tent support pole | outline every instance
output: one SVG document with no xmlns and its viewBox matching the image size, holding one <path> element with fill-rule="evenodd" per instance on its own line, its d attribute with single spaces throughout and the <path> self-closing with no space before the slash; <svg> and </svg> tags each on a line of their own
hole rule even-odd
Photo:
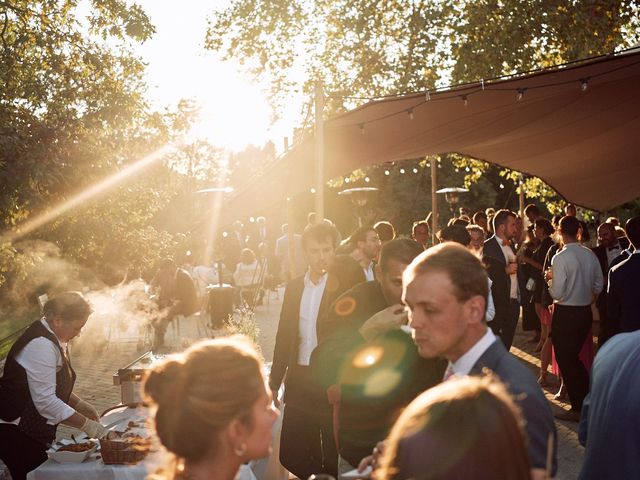
<svg viewBox="0 0 640 480">
<path fill-rule="evenodd" d="M 436 245 L 436 233 L 438 229 L 438 212 L 437 185 L 437 158 L 433 156 L 430 163 L 431 167 L 431 188 L 432 210 L 432 214 L 431 237 L 432 245 Z"/>
<path fill-rule="evenodd" d="M 322 222 L 325 216 L 324 213 L 324 126 L 323 115 L 325 98 L 324 100 L 323 83 L 319 79 L 315 84 L 315 152 L 316 176 L 315 201 L 316 223 Z"/>
</svg>

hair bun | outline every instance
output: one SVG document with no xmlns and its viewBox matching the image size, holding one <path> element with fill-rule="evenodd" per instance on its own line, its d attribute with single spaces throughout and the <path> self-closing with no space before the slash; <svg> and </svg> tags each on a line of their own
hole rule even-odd
<svg viewBox="0 0 640 480">
<path fill-rule="evenodd" d="M 173 409 L 184 404 L 184 399 L 187 387 L 187 370 L 182 362 L 174 360 L 166 360 L 165 362 L 154 369 L 150 372 L 144 385 L 144 393 L 148 396 L 161 408 Z"/>
</svg>

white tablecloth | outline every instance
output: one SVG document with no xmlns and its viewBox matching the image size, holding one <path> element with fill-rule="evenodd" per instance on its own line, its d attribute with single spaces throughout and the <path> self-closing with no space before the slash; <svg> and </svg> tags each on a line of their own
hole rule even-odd
<svg viewBox="0 0 640 480">
<path fill-rule="evenodd" d="M 26 480 L 143 480 L 149 474 L 157 470 L 164 462 L 164 452 L 151 453 L 144 461 L 136 465 L 106 465 L 98 458 L 100 451 L 94 453 L 82 463 L 58 463 L 50 459 L 28 474 Z M 138 419 L 146 415 L 146 413 L 130 409 L 113 412 L 103 418 L 101 422 L 106 425 L 120 418 L 125 426 L 130 419 Z M 256 480 L 251 468 L 244 464 L 240 469 L 238 480 Z"/>
</svg>

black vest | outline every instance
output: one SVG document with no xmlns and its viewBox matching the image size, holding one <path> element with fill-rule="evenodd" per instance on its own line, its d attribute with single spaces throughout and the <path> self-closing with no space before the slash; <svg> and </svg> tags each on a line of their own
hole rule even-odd
<svg viewBox="0 0 640 480">
<path fill-rule="evenodd" d="M 56 374 L 56 396 L 64 402 L 68 403 L 76 379 L 76 375 L 67 356 L 59 344 L 56 337 L 38 320 L 30 325 L 24 333 L 13 345 L 6 359 L 3 376 L 0 380 L 0 417 L 5 421 L 12 421 L 20 417 L 18 428 L 28 436 L 45 445 L 51 444 L 55 438 L 56 432 L 56 426 L 47 424 L 47 420 L 39 414 L 32 400 L 29 389 L 26 371 L 15 359 L 18 354 L 31 340 L 41 337 L 45 337 L 56 345 L 60 350 L 62 358 L 62 367 Z"/>
</svg>

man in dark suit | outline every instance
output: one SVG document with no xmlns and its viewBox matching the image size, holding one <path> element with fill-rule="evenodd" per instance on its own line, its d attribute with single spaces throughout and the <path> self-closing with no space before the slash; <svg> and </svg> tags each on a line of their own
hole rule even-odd
<svg viewBox="0 0 640 480">
<path fill-rule="evenodd" d="M 618 239 L 616 234 L 615 225 L 611 223 L 603 223 L 597 228 L 598 240 L 598 245 L 592 249 L 598 259 L 601 269 L 604 281 L 603 291 L 597 296 L 596 305 L 600 319 L 600 331 L 598 341 L 599 347 L 612 335 L 612 327 L 610 324 L 607 313 L 607 283 L 608 273 L 613 261 L 628 247 L 629 241 L 625 238 Z"/>
<path fill-rule="evenodd" d="M 503 381 L 521 409 L 526 423 L 525 429 L 527 433 L 533 480 L 545 478 L 545 470 L 548 438 L 551 433 L 555 441 L 556 431 L 551 409 L 533 374 L 504 348 L 502 344 L 487 326 L 485 314 L 488 291 L 487 274 L 481 262 L 471 253 L 460 245 L 449 242 L 430 248 L 414 260 L 405 271 L 403 277 L 403 300 L 408 309 L 410 323 L 420 356 L 427 358 L 444 357 L 449 363 L 444 377 L 446 381 L 450 376 L 478 375 L 489 369 Z M 554 440 L 553 469 L 555 473 L 556 456 Z"/>
<path fill-rule="evenodd" d="M 337 475 L 337 452 L 331 431 L 325 427 L 330 424 L 330 409 L 324 392 L 320 385 L 312 380 L 309 367 L 311 355 L 317 344 L 318 321 L 334 300 L 337 292 L 327 287 L 328 269 L 334 257 L 339 235 L 335 227 L 321 223 L 306 228 L 301 240 L 302 249 L 309 265 L 308 273 L 289 282 L 285 290 L 277 333 L 269 384 L 275 399 L 286 373 L 283 421 L 280 448 L 280 460 L 283 466 L 299 478 L 306 479 L 312 474 L 324 472 Z"/>
<path fill-rule="evenodd" d="M 584 462 L 579 476 L 579 480 L 612 480 L 638 478 L 640 470 L 640 438 L 637 427 L 637 420 L 640 415 L 640 390 L 637 380 L 640 373 L 640 331 L 618 335 L 611 339 L 598 352 L 591 371 L 591 391 L 584 401 L 579 432 L 580 443 L 586 446 Z"/>
<path fill-rule="evenodd" d="M 516 232 L 516 214 L 504 209 L 497 211 L 493 219 L 493 226 L 495 234 L 484 242 L 483 259 L 487 265 L 488 274 L 492 282 L 491 290 L 496 310 L 494 319 L 491 323 L 491 328 L 495 334 L 499 336 L 508 351 L 512 344 L 520 312 L 518 277 L 518 271 L 515 250 L 510 242 Z"/>
<path fill-rule="evenodd" d="M 607 304 L 607 311 L 610 328 L 608 332 L 611 336 L 621 332 L 628 332 L 640 329 L 640 215 L 627 221 L 625 228 L 628 237 L 635 250 L 627 259 L 614 266 L 609 272 Z"/>
<path fill-rule="evenodd" d="M 386 243 L 381 250 L 380 263 L 376 265 L 376 280 L 358 284 L 339 297 L 328 312 L 327 323 L 331 325 L 334 333 L 317 347 L 311 364 L 317 366 L 318 376 L 328 388 L 333 405 L 339 443 L 339 473 L 350 471 L 371 452 L 377 442 L 386 438 L 400 411 L 424 390 L 441 382 L 446 363 L 439 359 L 420 358 L 410 336 L 400 326 L 406 324 L 407 316 L 401 301 L 403 272 L 409 263 L 424 250 L 421 244 L 409 239 L 395 239 Z M 390 371 L 394 372 L 393 378 L 384 376 Z"/>
</svg>

